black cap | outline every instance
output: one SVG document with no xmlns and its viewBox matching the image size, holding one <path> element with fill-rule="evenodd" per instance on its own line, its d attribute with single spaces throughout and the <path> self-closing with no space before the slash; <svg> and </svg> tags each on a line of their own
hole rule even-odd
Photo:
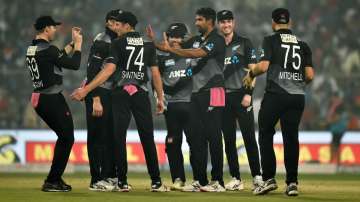
<svg viewBox="0 0 360 202">
<path fill-rule="evenodd" d="M 219 11 L 217 14 L 217 20 L 219 21 L 226 20 L 230 20 L 234 19 L 233 14 L 231 11 L 227 10 L 221 10 L 223 11 Z"/>
<path fill-rule="evenodd" d="M 188 31 L 186 25 L 183 23 L 174 23 L 170 24 L 166 32 L 167 35 L 171 37 L 181 38 L 185 38 L 185 37 L 188 33 Z"/>
<path fill-rule="evenodd" d="M 290 14 L 288 10 L 284 8 L 279 8 L 275 9 L 272 13 L 272 18 L 275 23 L 280 24 L 288 24 L 290 19 Z"/>
<path fill-rule="evenodd" d="M 36 21 L 34 25 L 34 27 L 36 30 L 40 30 L 46 27 L 47 26 L 54 26 L 61 25 L 61 22 L 58 22 L 54 21 L 54 19 L 50 16 L 40 16 L 40 17 L 36 19 Z"/>
<path fill-rule="evenodd" d="M 117 16 L 121 13 L 124 12 L 120 9 L 114 9 L 116 10 L 112 10 L 107 13 L 106 16 L 105 20 L 107 21 L 111 19 L 116 20 L 117 20 Z"/>
<path fill-rule="evenodd" d="M 119 13 L 116 18 L 117 21 L 124 23 L 128 23 L 131 27 L 135 28 L 136 24 L 138 23 L 137 18 L 132 12 L 126 11 L 122 11 L 124 12 Z"/>
</svg>

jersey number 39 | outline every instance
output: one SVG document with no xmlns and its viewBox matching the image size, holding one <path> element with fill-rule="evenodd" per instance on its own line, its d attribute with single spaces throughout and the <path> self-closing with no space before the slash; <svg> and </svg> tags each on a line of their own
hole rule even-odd
<svg viewBox="0 0 360 202">
<path fill-rule="evenodd" d="M 26 61 L 28 69 L 30 70 L 30 74 L 33 81 L 39 79 L 40 77 L 40 76 L 37 63 L 35 57 L 26 57 Z"/>
</svg>

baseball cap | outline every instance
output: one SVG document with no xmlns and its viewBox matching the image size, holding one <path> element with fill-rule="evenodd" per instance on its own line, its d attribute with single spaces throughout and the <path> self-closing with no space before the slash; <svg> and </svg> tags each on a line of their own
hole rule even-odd
<svg viewBox="0 0 360 202">
<path fill-rule="evenodd" d="M 137 18 L 132 12 L 126 11 L 122 11 L 124 12 L 119 13 L 116 18 L 117 21 L 124 23 L 128 23 L 131 27 L 135 27 L 137 23 L 138 23 Z"/>
<path fill-rule="evenodd" d="M 106 16 L 105 20 L 107 21 L 111 19 L 116 20 L 118 15 L 123 12 L 121 9 L 114 9 L 116 10 L 112 10 L 107 13 Z"/>
<path fill-rule="evenodd" d="M 186 25 L 183 23 L 173 23 L 171 24 L 170 24 L 166 32 L 167 35 L 171 37 L 175 37 L 184 38 L 188 33 L 188 31 Z"/>
<path fill-rule="evenodd" d="M 231 11 L 227 10 L 221 10 L 223 11 L 219 11 L 217 14 L 217 20 L 220 21 L 225 20 L 229 20 L 234 19 L 233 14 Z"/>
<path fill-rule="evenodd" d="M 288 10 L 284 8 L 279 8 L 275 9 L 272 13 L 272 18 L 275 23 L 280 24 L 285 24 L 289 23 L 290 18 L 290 14 Z"/>
<path fill-rule="evenodd" d="M 54 26 L 61 25 L 61 22 L 57 22 L 50 16 L 40 16 L 40 17 L 36 19 L 36 21 L 34 25 L 34 27 L 36 30 L 40 30 L 46 27 L 47 26 Z"/>
</svg>

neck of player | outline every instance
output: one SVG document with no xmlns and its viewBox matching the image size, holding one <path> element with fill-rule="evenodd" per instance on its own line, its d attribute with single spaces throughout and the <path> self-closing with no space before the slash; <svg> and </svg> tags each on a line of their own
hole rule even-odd
<svg viewBox="0 0 360 202">
<path fill-rule="evenodd" d="M 43 33 L 39 33 L 41 34 L 37 34 L 35 38 L 35 39 L 39 40 L 37 39 L 42 39 L 48 42 L 50 41 L 48 36 Z"/>
<path fill-rule="evenodd" d="M 226 45 L 229 45 L 231 42 L 233 38 L 234 32 L 232 32 L 228 34 L 224 34 L 225 41 Z"/>
<path fill-rule="evenodd" d="M 215 27 L 214 26 L 210 26 L 207 30 L 203 36 L 206 38 L 214 29 Z"/>
<path fill-rule="evenodd" d="M 277 31 L 283 29 L 290 29 L 290 25 L 288 24 L 276 24 L 275 27 L 275 31 Z"/>
</svg>

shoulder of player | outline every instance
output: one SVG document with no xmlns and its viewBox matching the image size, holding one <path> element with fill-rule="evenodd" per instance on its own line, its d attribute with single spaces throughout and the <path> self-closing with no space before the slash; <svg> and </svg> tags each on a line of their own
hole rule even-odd
<svg viewBox="0 0 360 202">
<path fill-rule="evenodd" d="M 311 50 L 308 44 L 304 41 L 300 39 L 298 39 L 298 41 L 299 45 L 309 51 L 311 51 Z"/>
<path fill-rule="evenodd" d="M 158 50 L 156 50 L 156 54 L 158 58 L 164 58 L 169 56 L 170 54 L 170 53 Z"/>
<path fill-rule="evenodd" d="M 235 33 L 233 34 L 235 34 L 234 37 L 235 37 L 234 40 L 236 42 L 238 42 L 251 43 L 251 40 L 246 36 Z"/>
<path fill-rule="evenodd" d="M 225 41 L 224 37 L 216 30 L 214 31 L 211 33 L 210 32 L 209 38 L 212 38 L 218 40 Z"/>
<path fill-rule="evenodd" d="M 44 47 L 44 51 L 46 49 L 47 52 L 48 50 L 49 54 L 52 54 L 57 55 L 61 52 L 60 49 L 56 46 L 54 45 L 50 45 L 50 44 L 46 47 L 48 48 Z"/>
<path fill-rule="evenodd" d="M 111 37 L 107 34 L 104 32 L 100 32 L 102 33 L 97 34 L 94 39 L 93 41 L 94 43 L 96 42 L 100 42 L 111 43 Z"/>
</svg>

